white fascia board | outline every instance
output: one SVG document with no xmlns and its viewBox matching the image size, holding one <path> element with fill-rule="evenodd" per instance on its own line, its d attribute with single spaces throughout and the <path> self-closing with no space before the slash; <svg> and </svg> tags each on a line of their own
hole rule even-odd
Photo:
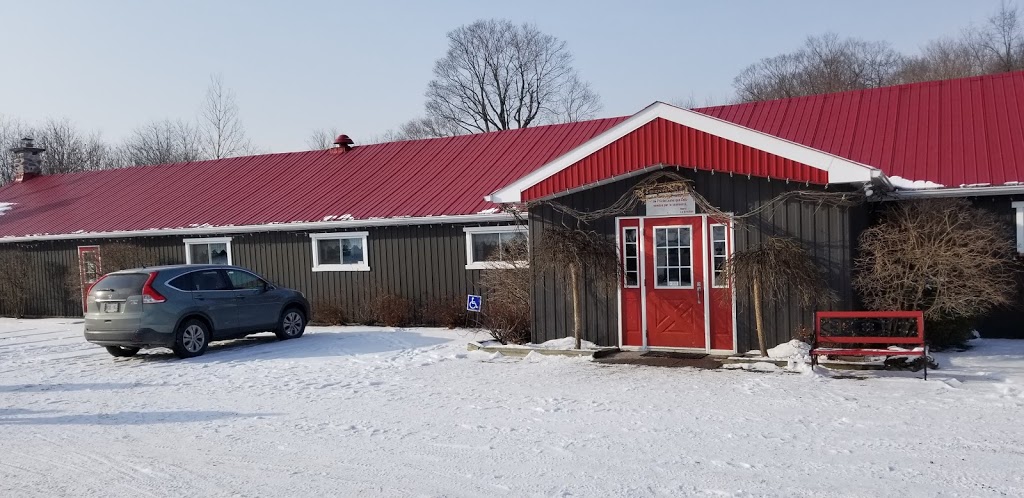
<svg viewBox="0 0 1024 498">
<path fill-rule="evenodd" d="M 455 215 L 349 220 L 318 222 L 282 223 L 236 226 L 210 226 L 183 228 L 139 230 L 89 233 L 85 232 L 65 234 L 45 234 L 0 238 L 0 244 L 35 241 L 97 239 L 189 235 L 220 235 L 245 233 L 320 230 L 341 228 L 399 226 L 415 225 L 514 222 L 515 218 L 512 214 L 504 213 L 487 214 Z"/>
<path fill-rule="evenodd" d="M 680 108 L 661 102 L 656 102 L 631 117 L 513 183 L 485 197 L 488 201 L 498 203 L 521 202 L 521 192 L 526 190 L 657 118 L 665 119 L 669 121 L 810 166 L 828 173 L 828 183 L 866 183 L 882 176 L 881 170 L 875 168 L 724 120 L 693 111 Z"/>
</svg>

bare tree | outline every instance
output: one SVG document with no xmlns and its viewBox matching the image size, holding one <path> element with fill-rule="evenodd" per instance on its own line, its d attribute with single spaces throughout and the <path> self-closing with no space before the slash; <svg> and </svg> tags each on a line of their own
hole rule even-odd
<svg viewBox="0 0 1024 498">
<path fill-rule="evenodd" d="M 216 74 L 211 76 L 205 99 L 199 117 L 205 156 L 212 159 L 217 159 L 249 154 L 254 150 L 252 144 L 246 136 L 245 131 L 239 116 L 239 110 L 234 92 L 225 87 L 221 74 Z"/>
<path fill-rule="evenodd" d="M 759 101 L 877 87 L 895 83 L 902 65 L 902 56 L 886 42 L 871 42 L 853 38 L 841 38 L 833 32 L 824 35 L 809 37 L 804 46 L 794 52 L 764 59 L 746 68 L 733 82 L 740 101 Z"/>
<path fill-rule="evenodd" d="M 154 121 L 134 129 L 118 150 L 125 165 L 146 165 L 195 161 L 208 158 L 203 154 L 203 135 L 197 127 L 186 121 L 165 119 L 160 121 Z"/>
<path fill-rule="evenodd" d="M 955 38 L 942 38 L 928 43 L 922 49 L 920 55 L 906 58 L 900 72 L 899 78 L 900 82 L 905 83 L 967 77 L 985 74 L 987 70 L 987 63 L 985 55 L 965 36 L 959 39 Z"/>
<path fill-rule="evenodd" d="M 338 128 L 330 127 L 332 128 L 322 128 L 313 130 L 307 138 L 305 143 L 310 150 L 321 150 L 331 148 L 339 134 Z"/>
<path fill-rule="evenodd" d="M 43 174 L 67 173 L 111 168 L 116 165 L 115 151 L 96 132 L 87 136 L 81 132 L 67 119 L 48 119 L 40 126 L 30 130 L 28 136 L 35 138 L 38 146 L 45 148 Z"/>
<path fill-rule="evenodd" d="M 599 101 L 588 85 L 580 80 L 565 42 L 542 32 L 530 24 L 516 25 L 506 20 L 480 20 L 448 32 L 449 48 L 445 56 L 434 63 L 434 79 L 428 84 L 426 109 L 427 117 L 447 123 L 464 133 L 483 132 L 527 127 L 536 124 L 588 118 L 599 110 Z"/>
<path fill-rule="evenodd" d="M 981 316 L 993 308 L 1013 303 L 1016 290 L 1015 253 L 1009 226 L 994 213 L 972 206 L 967 199 L 937 199 L 895 203 L 887 206 L 880 223 L 864 231 L 860 237 L 860 257 L 855 261 L 856 275 L 853 282 L 868 307 L 877 310 L 917 310 L 923 312 L 926 320 L 933 324 L 949 323 Z M 929 340 L 941 343 L 956 343 L 965 338 L 969 324 L 962 324 L 961 329 L 948 338 L 929 332 Z"/>
<path fill-rule="evenodd" d="M 373 142 L 387 142 L 424 139 L 459 135 L 464 132 L 450 123 L 439 119 L 427 117 L 413 119 L 400 125 L 398 129 L 390 130 L 386 132 Z"/>
<path fill-rule="evenodd" d="M 976 31 L 973 37 L 976 44 L 983 49 L 990 59 L 990 72 L 994 73 L 1014 71 L 1024 68 L 1024 35 L 1019 17 L 1019 7 L 1011 6 L 1004 0 L 1000 3 L 1000 9 L 988 19 L 986 26 Z"/>
</svg>

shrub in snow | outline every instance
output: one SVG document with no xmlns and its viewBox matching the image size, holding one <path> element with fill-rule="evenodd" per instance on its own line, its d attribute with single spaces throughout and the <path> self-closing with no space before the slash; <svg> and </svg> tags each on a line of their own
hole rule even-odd
<svg viewBox="0 0 1024 498">
<path fill-rule="evenodd" d="M 940 347 L 959 344 L 971 338 L 971 322 L 996 307 L 1013 304 L 1017 286 L 1015 252 L 1011 227 L 992 212 L 973 206 L 967 199 L 934 199 L 888 204 L 882 215 L 880 223 L 862 233 L 860 240 L 860 255 L 855 262 L 856 275 L 853 282 L 867 307 L 876 310 L 919 310 L 925 314 L 927 340 L 934 346 Z"/>
<path fill-rule="evenodd" d="M 319 299 L 312 304 L 312 314 L 311 323 L 328 326 L 345 324 L 347 318 L 344 307 L 340 302 L 335 299 Z"/>
<path fill-rule="evenodd" d="M 397 327 L 406 326 L 413 322 L 415 308 L 410 300 L 396 294 L 390 293 L 383 293 L 376 296 L 372 299 L 369 307 L 371 316 L 378 322 L 389 327 Z"/>
<path fill-rule="evenodd" d="M 467 315 L 465 298 L 458 296 L 452 296 L 451 295 L 430 300 L 423 310 L 423 318 L 426 324 L 437 325 L 450 329 L 467 326 Z"/>
</svg>

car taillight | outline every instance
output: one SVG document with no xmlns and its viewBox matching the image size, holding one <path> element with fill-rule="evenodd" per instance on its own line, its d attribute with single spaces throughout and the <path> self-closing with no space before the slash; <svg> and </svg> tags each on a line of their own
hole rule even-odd
<svg viewBox="0 0 1024 498">
<path fill-rule="evenodd" d="M 156 272 L 151 272 L 142 289 L 142 300 L 144 304 L 149 304 L 162 303 L 166 301 L 166 298 L 156 291 L 151 285 L 158 273 Z"/>
<path fill-rule="evenodd" d="M 91 290 L 103 279 L 101 278 L 94 282 L 89 284 L 87 288 L 83 297 L 83 313 L 88 313 L 88 297 L 91 293 Z"/>
</svg>

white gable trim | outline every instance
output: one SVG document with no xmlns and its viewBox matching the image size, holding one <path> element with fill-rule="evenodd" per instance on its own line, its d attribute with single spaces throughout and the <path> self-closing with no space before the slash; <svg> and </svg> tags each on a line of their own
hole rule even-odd
<svg viewBox="0 0 1024 498">
<path fill-rule="evenodd" d="M 837 184 L 869 182 L 882 176 L 881 170 L 727 121 L 660 102 L 656 102 L 629 118 L 511 184 L 485 197 L 489 201 L 497 203 L 520 202 L 522 192 L 574 164 L 653 120 L 660 118 L 794 161 L 828 172 L 828 182 Z"/>
</svg>

